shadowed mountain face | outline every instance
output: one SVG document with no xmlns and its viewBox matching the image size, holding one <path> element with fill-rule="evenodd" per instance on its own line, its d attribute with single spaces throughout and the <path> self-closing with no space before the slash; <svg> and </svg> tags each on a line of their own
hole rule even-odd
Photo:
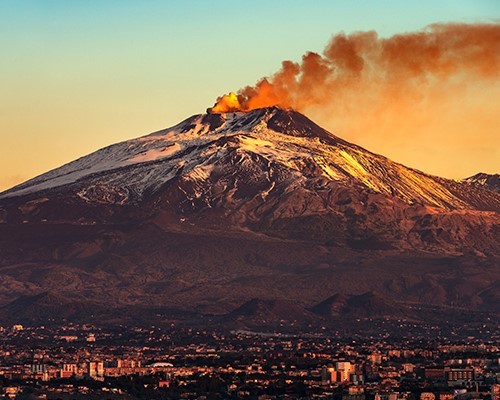
<svg viewBox="0 0 500 400">
<path fill-rule="evenodd" d="M 500 194 L 474 183 L 447 180 L 413 170 L 340 139 L 295 111 L 271 108 L 242 113 L 196 115 L 175 126 L 146 136 L 109 146 L 0 194 L 0 307 L 0 319 L 41 308 L 60 316 L 57 299 L 64 299 L 70 309 L 117 309 L 144 314 L 145 309 L 179 310 L 193 318 L 202 315 L 228 315 L 223 320 L 232 323 L 250 318 L 254 326 L 269 320 L 311 325 L 313 320 L 345 315 L 356 317 L 413 315 L 405 305 L 425 304 L 448 309 L 498 311 L 499 212 Z M 255 313 L 247 310 L 250 299 L 259 299 Z M 282 318 L 288 308 L 292 317 Z"/>
<path fill-rule="evenodd" d="M 61 318 L 72 319 L 89 317 L 90 315 L 104 311 L 104 307 L 94 304 L 90 302 L 76 301 L 51 293 L 45 292 L 37 295 L 27 296 L 22 296 L 0 308 L 0 317 L 7 319 L 17 319 L 25 321 L 35 317 L 40 320 L 56 318 Z"/>
<path fill-rule="evenodd" d="M 282 327 L 304 326 L 313 324 L 317 326 L 321 320 L 318 316 L 307 310 L 293 301 L 287 300 L 274 300 L 252 299 L 221 318 L 223 323 L 228 326 L 240 328 L 245 328 L 258 329 L 264 326 L 271 327 L 278 329 Z"/>
<path fill-rule="evenodd" d="M 315 312 L 326 317 L 331 316 L 337 316 L 348 315 L 358 317 L 369 317 L 393 316 L 391 317 L 401 316 L 400 307 L 394 302 L 377 295 L 372 292 L 368 292 L 363 294 L 351 296 L 337 294 L 332 296 L 311 309 Z"/>
<path fill-rule="evenodd" d="M 479 173 L 468 178 L 462 180 L 462 182 L 467 183 L 473 186 L 478 187 L 482 187 L 488 190 L 493 191 L 500 194 L 500 174 L 491 174 Z"/>
</svg>

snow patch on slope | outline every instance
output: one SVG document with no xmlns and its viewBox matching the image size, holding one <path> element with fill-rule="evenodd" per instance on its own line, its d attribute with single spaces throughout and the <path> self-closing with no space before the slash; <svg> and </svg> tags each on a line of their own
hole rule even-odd
<svg viewBox="0 0 500 400">
<path fill-rule="evenodd" d="M 196 115 L 173 127 L 104 148 L 24 183 L 0 195 L 0 198 L 23 195 L 69 185 L 76 185 L 75 193 L 86 201 L 122 204 L 141 197 L 146 190 L 155 191 L 176 177 L 195 182 L 195 197 L 200 196 L 206 185 L 210 185 L 210 178 L 216 166 L 220 170 L 245 172 L 245 179 L 254 184 L 261 182 L 262 196 L 266 197 L 275 187 L 277 181 L 287 181 L 290 189 L 301 187 L 311 178 L 317 177 L 341 183 L 362 185 L 368 190 L 391 196 L 396 196 L 410 203 L 417 202 L 439 207 L 467 208 L 467 204 L 455 196 L 442 184 L 440 179 L 409 168 L 344 141 L 326 132 L 300 114 L 275 108 L 239 113 Z M 236 156 L 224 162 L 230 153 L 235 152 Z"/>
<path fill-rule="evenodd" d="M 138 163 L 150 161 L 153 161 L 171 156 L 181 150 L 181 146 L 177 143 L 168 146 L 162 149 L 150 149 L 131 158 L 127 160 L 130 163 Z"/>
</svg>

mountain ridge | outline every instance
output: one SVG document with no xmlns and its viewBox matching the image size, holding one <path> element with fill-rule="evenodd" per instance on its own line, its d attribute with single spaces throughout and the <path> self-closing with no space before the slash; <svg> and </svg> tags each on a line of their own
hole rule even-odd
<svg viewBox="0 0 500 400">
<path fill-rule="evenodd" d="M 478 187 L 482 187 L 497 193 L 500 193 L 500 174 L 487 174 L 481 172 L 467 178 L 461 180 L 461 181 L 474 186 Z"/>
<path fill-rule="evenodd" d="M 176 160 L 194 152 L 194 156 L 201 155 L 196 151 L 214 144 L 236 144 L 255 154 L 263 154 L 267 160 L 280 161 L 293 171 L 302 168 L 316 168 L 321 176 L 329 180 L 340 180 L 351 179 L 373 190 L 402 197 L 407 201 L 420 201 L 433 206 L 456 208 L 469 208 L 470 200 L 465 194 L 450 190 L 441 184 L 453 185 L 453 181 L 436 177 L 391 161 L 384 157 L 347 142 L 328 132 L 296 111 L 274 108 L 258 109 L 248 113 L 208 114 L 195 115 L 172 127 L 138 138 L 111 145 L 32 179 L 0 194 L 0 198 L 12 197 L 76 183 L 85 178 L 98 181 L 100 176 L 104 173 L 118 172 L 122 169 L 133 168 L 140 168 L 150 163 L 166 164 L 169 159 Z M 268 138 L 270 131 L 275 133 L 276 144 L 282 144 L 286 141 L 278 135 L 320 140 L 324 142 L 325 147 L 330 145 L 338 150 L 332 153 L 318 151 L 321 145 L 313 149 L 319 154 L 318 159 L 303 157 L 300 163 L 309 165 L 289 165 L 286 160 L 273 159 L 271 153 L 262 153 L 269 144 L 258 140 Z M 157 190 L 159 185 L 173 179 L 178 171 L 190 166 L 167 165 L 170 174 L 155 174 L 145 182 L 139 182 L 135 190 L 139 195 L 145 190 Z M 304 143 L 295 142 L 290 150 L 304 151 L 310 145 L 316 145 L 307 139 Z M 110 200 L 121 199 L 127 201 L 128 191 L 118 188 Z M 411 190 L 418 185 L 431 188 L 420 193 Z M 391 164 L 389 169 L 395 176 L 383 176 L 388 172 L 385 163 Z M 121 186 L 134 191 L 133 185 L 120 182 Z M 390 179 L 394 187 L 389 187 L 382 179 Z M 268 129 L 257 129 L 263 121 Z M 335 158 L 330 163 L 329 156 Z M 401 185 L 394 181 L 400 179 Z"/>
<path fill-rule="evenodd" d="M 395 310 L 394 302 L 437 306 L 445 312 L 449 307 L 488 312 L 498 311 L 498 283 L 500 195 L 483 187 L 432 176 L 399 164 L 335 136 L 293 110 L 270 108 L 241 113 L 195 115 L 172 127 L 101 149 L 0 194 L 0 306 L 42 293 L 85 302 L 87 298 L 120 310 L 129 308 L 140 314 L 147 307 L 184 310 L 200 315 L 226 315 L 252 299 L 265 299 L 257 303 L 277 316 L 284 314 L 281 301 L 297 302 L 305 312 L 336 293 L 358 302 L 345 309 L 345 315 L 367 317 L 361 310 Z M 83 305 L 70 303 L 78 310 Z M 365 293 L 377 293 L 358 298 Z"/>
</svg>

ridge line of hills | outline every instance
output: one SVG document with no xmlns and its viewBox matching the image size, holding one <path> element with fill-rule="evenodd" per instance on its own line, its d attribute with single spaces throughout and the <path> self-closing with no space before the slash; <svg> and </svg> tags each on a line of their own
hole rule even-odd
<svg viewBox="0 0 500 400">
<path fill-rule="evenodd" d="M 479 174 L 461 181 L 444 179 L 409 168 L 334 136 L 298 112 L 273 107 L 241 113 L 195 115 L 172 127 L 101 149 L 0 194 L 0 319 L 15 315 L 35 316 L 36 308 L 47 310 L 46 317 L 63 315 L 66 307 L 85 318 L 116 311 L 115 321 L 144 313 L 154 319 L 154 309 L 169 310 L 166 317 L 205 321 L 210 315 L 218 316 L 218 323 L 233 325 L 275 324 L 286 308 L 307 326 L 330 312 L 330 319 L 391 315 L 395 318 L 426 319 L 430 313 L 442 317 L 446 315 L 497 313 L 500 307 L 499 280 L 500 195 L 498 191 L 498 175 Z"/>
</svg>

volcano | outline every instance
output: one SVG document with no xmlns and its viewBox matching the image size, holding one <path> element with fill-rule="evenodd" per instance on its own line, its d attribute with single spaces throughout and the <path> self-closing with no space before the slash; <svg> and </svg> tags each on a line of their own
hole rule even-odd
<svg viewBox="0 0 500 400">
<path fill-rule="evenodd" d="M 445 312 L 451 308 L 469 311 L 498 312 L 500 194 L 479 184 L 436 177 L 402 165 L 335 136 L 296 111 L 271 107 L 247 112 L 195 115 L 172 127 L 139 138 L 112 145 L 28 181 L 0 194 L 0 308 L 7 310 L 13 304 L 16 310 L 32 298 L 48 293 L 85 309 L 102 307 L 127 316 L 149 310 L 168 309 L 191 316 L 232 315 L 245 304 L 280 304 L 279 310 L 291 302 L 307 311 L 334 295 L 352 298 L 368 293 L 377 293 L 376 301 L 356 303 L 356 315 L 376 314 L 379 304 L 385 317 L 399 307 L 398 319 L 410 305 L 415 319 L 415 305 L 430 305 Z M 15 314 L 36 318 L 36 312 L 4 312 L 0 317 Z M 50 314 L 52 302 L 44 302 L 44 316 Z M 304 311 L 308 325 L 313 313 Z M 239 321 L 247 314 L 237 312 Z"/>
</svg>

